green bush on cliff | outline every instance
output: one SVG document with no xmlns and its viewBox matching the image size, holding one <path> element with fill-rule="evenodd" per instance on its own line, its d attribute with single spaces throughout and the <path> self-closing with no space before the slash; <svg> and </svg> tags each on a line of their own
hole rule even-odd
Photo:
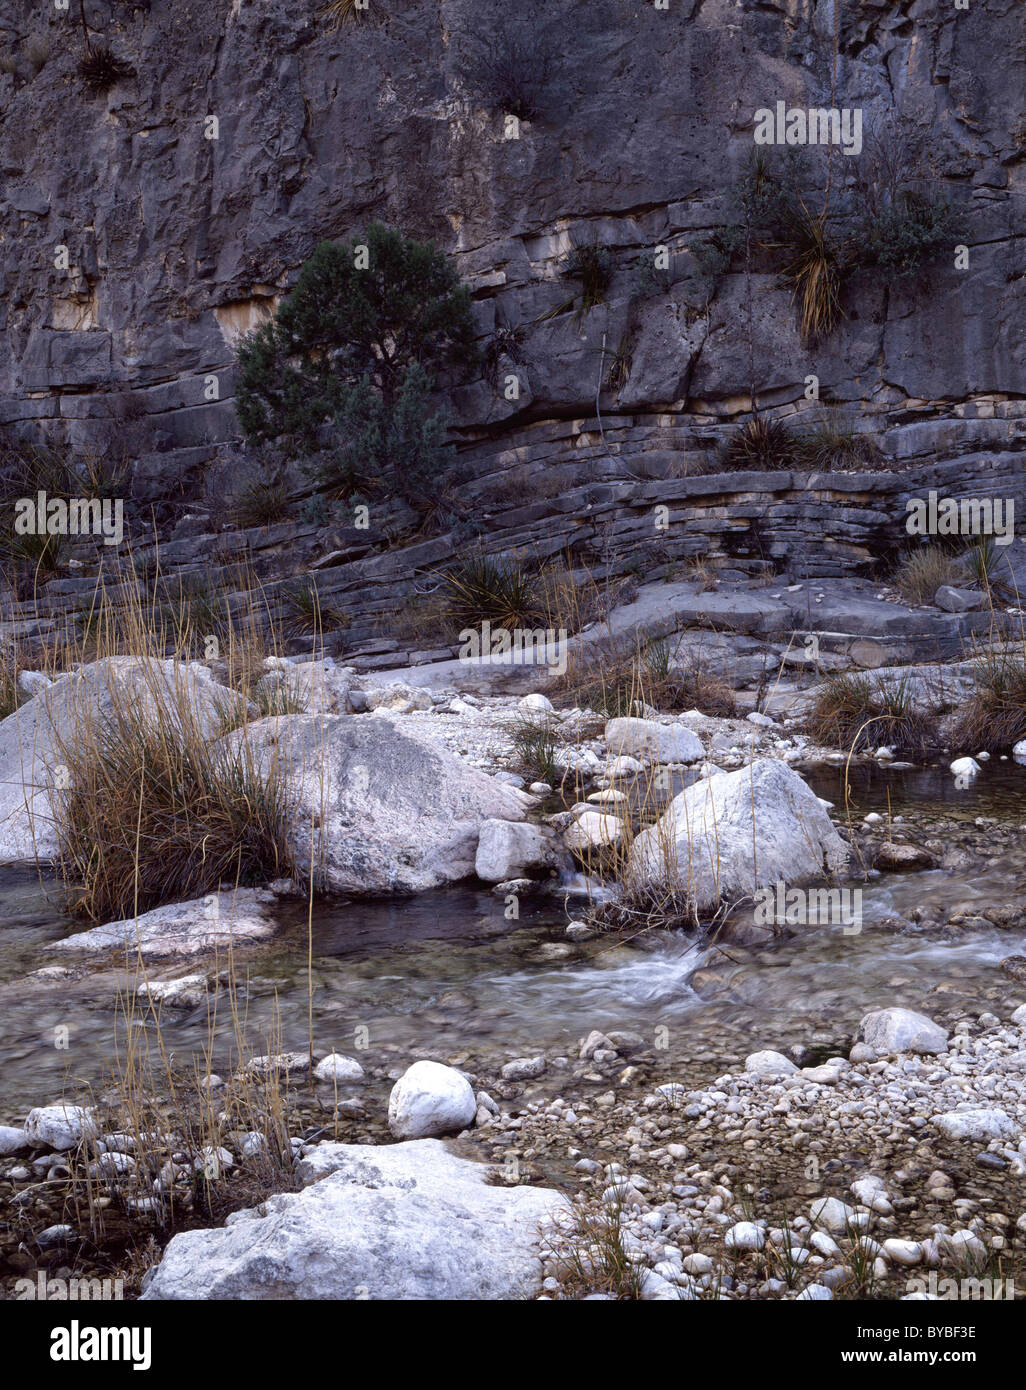
<svg viewBox="0 0 1026 1390">
<path fill-rule="evenodd" d="M 325 426 L 343 436 L 339 452 L 355 472 L 376 475 L 394 468 L 399 491 L 408 492 L 422 485 L 442 459 L 443 416 L 428 406 L 436 370 L 469 366 L 475 359 L 470 296 L 445 256 L 432 245 L 410 240 L 376 222 L 346 243 L 322 242 L 302 268 L 295 286 L 272 319 L 244 339 L 237 350 L 240 371 L 235 404 L 242 430 L 250 443 L 286 438 L 297 451 L 312 450 Z"/>
</svg>

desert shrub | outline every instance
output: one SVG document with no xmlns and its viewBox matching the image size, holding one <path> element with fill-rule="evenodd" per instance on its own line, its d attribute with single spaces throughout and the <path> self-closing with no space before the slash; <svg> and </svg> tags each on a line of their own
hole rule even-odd
<svg viewBox="0 0 1026 1390">
<path fill-rule="evenodd" d="M 853 242 L 853 256 L 860 264 L 878 267 L 899 273 L 908 273 L 933 260 L 952 246 L 958 233 L 960 219 L 954 207 L 944 199 L 928 197 L 912 190 L 904 190 L 895 202 L 862 219 Z"/>
<path fill-rule="evenodd" d="M 489 27 L 469 36 L 466 42 L 463 66 L 464 81 L 495 113 L 512 115 L 521 120 L 530 121 L 543 117 L 547 108 L 547 98 L 554 69 L 551 52 L 533 17 L 521 13 L 501 16 L 491 21 Z"/>
<path fill-rule="evenodd" d="M 259 769 L 243 735 L 237 742 L 210 740 L 196 709 L 194 693 L 186 680 L 165 682 L 154 667 L 145 683 L 146 699 L 114 693 L 110 713 L 102 717 L 85 707 L 56 738 L 57 756 L 67 769 L 68 787 L 53 791 L 54 822 L 59 842 L 58 870 L 72 913 L 98 923 L 127 918 L 165 903 L 192 899 L 217 890 L 222 883 L 258 884 L 291 872 L 287 838 L 287 790 L 283 771 Z"/>
<path fill-rule="evenodd" d="M 951 734 L 952 745 L 958 749 L 973 752 L 980 750 L 1007 751 L 1026 736 L 1026 660 L 1019 654 L 1011 652 L 988 652 L 977 664 L 973 691 L 960 709 Z"/>
<path fill-rule="evenodd" d="M 820 743 L 855 751 L 883 744 L 907 753 L 922 754 L 931 745 L 933 738 L 927 718 L 917 709 L 913 685 L 905 676 L 894 682 L 860 673 L 842 673 L 827 680 L 817 695 L 809 717 L 809 731 Z"/>
<path fill-rule="evenodd" d="M 927 604 L 932 603 L 938 589 L 943 585 L 953 583 L 957 577 L 954 557 L 950 551 L 941 546 L 932 545 L 911 550 L 900 561 L 893 580 L 895 588 L 906 602 L 913 604 Z"/>
<path fill-rule="evenodd" d="M 311 449 L 322 426 L 356 412 L 357 426 L 370 411 L 369 398 L 375 397 L 389 416 L 405 388 L 409 400 L 411 378 L 421 392 L 433 373 L 444 366 L 469 365 L 475 358 L 470 296 L 444 255 L 429 244 L 418 243 L 376 222 L 346 243 L 322 242 L 302 268 L 296 284 L 270 320 L 241 341 L 237 350 L 240 373 L 235 405 L 244 434 L 253 443 L 286 436 Z"/>
</svg>

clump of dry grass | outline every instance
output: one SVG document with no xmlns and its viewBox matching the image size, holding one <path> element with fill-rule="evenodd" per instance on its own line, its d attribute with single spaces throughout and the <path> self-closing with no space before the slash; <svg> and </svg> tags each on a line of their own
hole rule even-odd
<svg viewBox="0 0 1026 1390">
<path fill-rule="evenodd" d="M 552 1262 L 561 1285 L 563 1298 L 576 1301 L 592 1293 L 608 1294 L 618 1300 L 631 1301 L 640 1299 L 643 1268 L 630 1259 L 625 1243 L 621 1215 L 623 1209 L 619 1201 L 608 1204 L 596 1199 L 582 1199 L 573 1207 L 573 1224 L 550 1239 L 547 1258 Z"/>
<path fill-rule="evenodd" d="M 980 658 L 975 672 L 975 688 L 960 710 L 951 734 L 952 745 L 959 750 L 975 751 L 985 749 L 997 752 L 1008 750 L 1026 736 L 1026 658 L 1019 652 L 989 651 Z"/>
<path fill-rule="evenodd" d="M 678 661 L 671 641 L 657 638 L 644 644 L 613 641 L 594 643 L 587 652 L 577 654 L 569 664 L 566 674 L 555 683 L 554 691 L 575 703 L 613 717 L 635 714 L 647 705 L 664 712 L 698 709 L 708 715 L 733 716 L 737 709 L 735 697 L 727 683 L 707 669 L 698 656 Z"/>
<path fill-rule="evenodd" d="M 908 552 L 899 564 L 893 579 L 895 588 L 906 602 L 916 605 L 932 603 L 937 591 L 941 586 L 955 582 L 958 577 L 954 557 L 950 551 L 936 544 L 919 548 Z"/>
<path fill-rule="evenodd" d="M 881 676 L 871 676 L 861 673 L 842 673 L 829 678 L 816 697 L 808 722 L 808 729 L 813 738 L 827 746 L 836 746 L 855 752 L 871 746 L 886 745 L 905 753 L 921 756 L 937 741 L 927 716 L 917 708 L 913 687 L 907 676 L 893 682 Z"/>
<path fill-rule="evenodd" d="M 287 842 L 288 805 L 285 777 L 277 768 L 261 771 L 246 739 L 217 742 L 197 706 L 197 688 L 186 676 L 164 675 L 157 663 L 142 659 L 142 688 L 121 689 L 110 681 L 110 706 L 101 713 L 85 704 L 55 731 L 55 756 L 65 775 L 51 796 L 60 850 L 58 865 L 73 914 L 98 922 L 122 919 L 165 903 L 191 899 L 217 889 L 224 882 L 255 884 L 292 872 Z"/>
</svg>

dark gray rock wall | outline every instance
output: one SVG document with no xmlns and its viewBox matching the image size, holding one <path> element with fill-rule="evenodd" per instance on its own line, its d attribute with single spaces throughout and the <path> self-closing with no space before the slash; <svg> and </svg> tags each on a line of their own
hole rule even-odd
<svg viewBox="0 0 1026 1390">
<path fill-rule="evenodd" d="M 149 477 L 161 471 L 151 458 L 232 437 L 232 339 L 259 320 L 320 238 L 346 235 L 374 215 L 440 241 L 474 285 L 483 334 L 497 322 L 524 327 L 520 369 L 527 388 L 514 406 L 483 379 L 456 394 L 460 423 L 469 432 L 593 411 L 604 334 L 609 352 L 629 333 L 632 371 L 620 390 L 603 392 L 606 413 L 698 409 L 726 414 L 747 404 L 753 384 L 767 402 L 796 399 L 810 371 L 835 398 L 892 407 L 908 401 L 954 402 L 989 393 L 1026 394 L 1026 345 L 1021 334 L 1026 127 L 1017 101 L 1026 46 L 1020 0 L 973 0 L 968 13 L 931 0 L 670 0 L 667 12 L 636 0 L 546 0 L 531 7 L 553 66 L 542 113 L 512 141 L 466 80 L 466 39 L 492 7 L 455 0 L 370 0 L 368 16 L 332 32 L 310 0 L 199 0 L 141 5 L 89 0 L 85 9 L 96 35 L 136 69 L 106 95 L 89 95 L 76 70 L 84 48 L 74 0 L 66 14 L 31 0 L 7 0 L 0 38 L 10 71 L 0 76 L 0 230 L 4 293 L 0 313 L 0 421 L 100 441 L 132 414 Z M 822 343 L 802 343 L 788 294 L 767 271 L 728 274 L 705 310 L 694 279 L 693 239 L 727 216 L 727 190 L 752 152 L 753 112 L 764 105 L 828 105 L 836 67 L 836 106 L 864 107 L 867 139 L 896 124 L 919 137 L 941 185 L 964 212 L 970 269 L 957 272 L 949 259 L 904 282 L 867 270 L 847 290 L 841 327 Z M 570 314 L 543 320 L 574 288 L 559 271 L 572 236 L 611 246 L 617 271 L 607 302 L 579 322 Z M 659 243 L 671 247 L 676 282 L 668 293 L 640 299 L 632 289 L 637 268 Z M 831 196 L 843 201 L 850 161 L 833 153 Z M 43 37 L 50 53 L 34 72 L 32 41 Z M 218 140 L 204 138 L 208 115 L 219 120 Z M 55 267 L 58 246 L 68 247 L 68 270 Z M 167 459 L 171 479 L 186 465 Z"/>
</svg>

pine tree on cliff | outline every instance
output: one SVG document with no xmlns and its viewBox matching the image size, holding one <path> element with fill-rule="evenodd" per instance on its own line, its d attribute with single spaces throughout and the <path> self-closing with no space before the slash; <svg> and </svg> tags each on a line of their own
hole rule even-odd
<svg viewBox="0 0 1026 1390">
<path fill-rule="evenodd" d="M 347 243 L 323 242 L 317 247 L 272 319 L 241 341 L 237 351 L 240 370 L 235 406 L 243 433 L 251 444 L 288 436 L 301 447 L 312 447 L 322 427 L 331 423 L 352 428 L 355 417 L 386 433 L 396 413 L 409 412 L 411 397 L 425 398 L 434 384 L 434 373 L 444 368 L 467 366 L 475 359 L 470 294 L 443 253 L 376 222 Z"/>
</svg>

